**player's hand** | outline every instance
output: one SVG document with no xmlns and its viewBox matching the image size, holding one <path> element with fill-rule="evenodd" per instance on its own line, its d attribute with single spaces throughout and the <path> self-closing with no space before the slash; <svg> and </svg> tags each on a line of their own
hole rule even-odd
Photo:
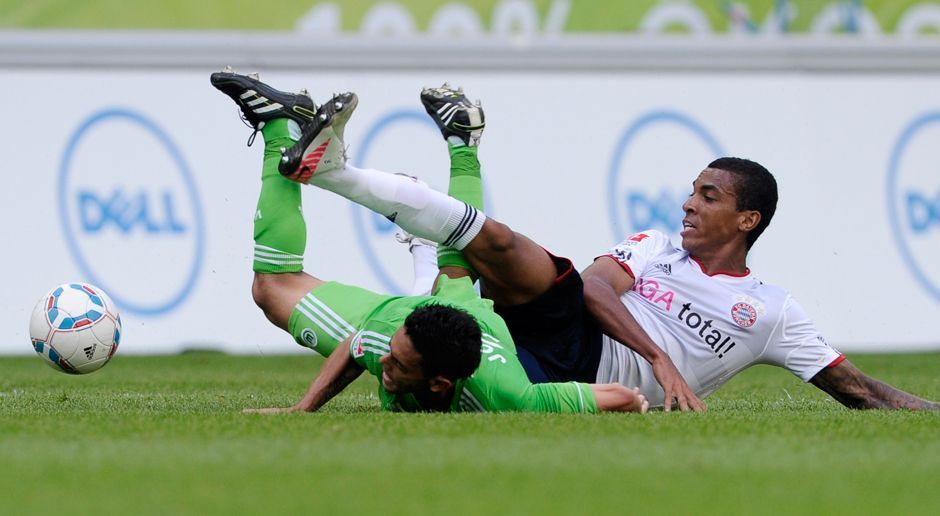
<svg viewBox="0 0 940 516">
<path fill-rule="evenodd" d="M 681 411 L 694 411 L 698 412 L 707 410 L 705 403 L 699 399 L 685 381 L 671 360 L 667 355 L 651 363 L 655 377 L 664 390 L 664 411 L 669 413 L 675 403 Z"/>
<path fill-rule="evenodd" d="M 272 414 L 285 413 L 296 412 L 300 410 L 296 407 L 292 406 L 293 407 L 278 407 L 256 408 L 249 408 L 243 409 L 242 413 L 268 414 Z"/>
</svg>

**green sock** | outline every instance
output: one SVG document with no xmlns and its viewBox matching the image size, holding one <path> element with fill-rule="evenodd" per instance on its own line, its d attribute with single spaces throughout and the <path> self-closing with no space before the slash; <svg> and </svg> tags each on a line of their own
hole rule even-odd
<svg viewBox="0 0 940 516">
<path fill-rule="evenodd" d="M 451 162 L 450 178 L 448 192 L 450 196 L 483 211 L 483 194 L 480 164 L 477 155 L 478 147 L 448 145 Z M 460 251 L 450 247 L 438 246 L 438 267 L 460 267 L 469 270 L 474 278 L 479 276 Z"/>
<path fill-rule="evenodd" d="M 450 180 L 448 194 L 457 199 L 467 203 L 479 210 L 483 211 L 483 194 L 481 174 L 481 167 L 477 155 L 478 147 L 460 146 L 449 146 L 449 151 L 451 162 Z"/>
<path fill-rule="evenodd" d="M 275 119 L 266 123 L 262 129 L 265 144 L 262 174 L 262 185 L 254 218 L 254 252 L 253 271 L 264 273 L 276 273 L 297 272 L 303 270 L 303 256 L 305 248 L 307 231 L 302 211 L 301 185 L 286 179 L 278 172 L 278 164 L 281 157 L 279 148 L 292 146 L 294 141 L 291 137 L 287 119 Z"/>
</svg>

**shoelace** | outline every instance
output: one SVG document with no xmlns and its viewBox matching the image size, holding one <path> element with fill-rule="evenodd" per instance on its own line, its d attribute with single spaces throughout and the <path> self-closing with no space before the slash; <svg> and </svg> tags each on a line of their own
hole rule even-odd
<svg viewBox="0 0 940 516">
<path fill-rule="evenodd" d="M 257 135 L 260 131 L 260 127 L 256 127 L 251 124 L 240 108 L 238 110 L 240 120 L 244 122 L 242 123 L 253 130 L 247 141 L 247 146 L 251 147 Z"/>
<path fill-rule="evenodd" d="M 256 136 L 260 131 L 259 129 L 255 129 L 251 134 L 248 139 L 247 142 L 247 147 L 251 147 L 256 137 Z"/>
</svg>

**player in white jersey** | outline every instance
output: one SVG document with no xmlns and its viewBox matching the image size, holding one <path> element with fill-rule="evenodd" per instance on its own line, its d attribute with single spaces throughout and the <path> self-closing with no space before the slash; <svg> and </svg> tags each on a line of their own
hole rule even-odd
<svg viewBox="0 0 940 516">
<path fill-rule="evenodd" d="M 764 284 L 753 276 L 746 264 L 748 251 L 772 219 L 777 203 L 777 183 L 767 169 L 752 161 L 738 158 L 719 158 L 708 165 L 693 182 L 693 191 L 685 203 L 681 247 L 676 249 L 661 233 L 650 231 L 633 235 L 584 270 L 585 298 L 590 311 L 606 334 L 598 376 L 638 385 L 654 406 L 664 402 L 650 380 L 649 368 L 632 353 L 613 341 L 656 344 L 670 356 L 696 395 L 704 398 L 740 371 L 753 364 L 764 363 L 786 368 L 804 381 L 810 382 L 850 408 L 883 408 L 940 409 L 940 404 L 921 399 L 867 376 L 826 343 L 802 309 L 784 289 Z"/>
<path fill-rule="evenodd" d="M 620 296 L 620 301 L 653 341 L 668 354 L 692 389 L 701 397 L 708 396 L 737 373 L 758 362 L 787 368 L 804 381 L 809 381 L 824 367 L 836 364 L 845 357 L 828 345 L 796 301 L 783 289 L 763 283 L 751 273 L 706 273 L 701 264 L 685 250 L 677 247 L 661 232 L 651 230 L 636 234 L 626 239 L 605 256 L 616 262 L 634 281 L 632 287 Z M 597 377 L 599 381 L 638 385 L 654 407 L 664 405 L 663 394 L 656 382 L 649 363 L 625 346 L 605 335 Z"/>
<path fill-rule="evenodd" d="M 533 381 L 595 380 L 599 373 L 631 387 L 639 384 L 644 395 L 666 408 L 705 410 L 701 399 L 748 365 L 763 362 L 784 366 L 851 408 L 940 408 L 936 405 L 867 377 L 823 341 L 801 310 L 783 291 L 753 280 L 746 265 L 747 252 L 770 221 L 777 203 L 776 181 L 765 168 L 749 160 L 725 157 L 712 162 L 693 183 L 693 193 L 683 206 L 682 250 L 675 250 L 661 235 L 634 236 L 607 257 L 599 258 L 580 276 L 569 260 L 553 256 L 529 238 L 471 208 L 449 208 L 440 195 L 421 183 L 345 167 L 343 134 L 325 131 L 305 133 L 305 147 L 283 155 L 281 172 L 286 177 L 336 191 L 339 186 L 351 193 L 346 197 L 384 215 L 415 236 L 447 244 L 461 240 L 461 251 L 445 249 L 438 261 L 444 274 L 455 265 L 461 275 L 470 267 L 481 279 L 481 288 L 512 333 L 520 361 Z M 451 195 L 481 210 L 482 186 L 476 151 L 485 124 L 481 107 L 468 101 L 462 91 L 445 87 L 423 90 L 421 100 L 443 134 L 451 156 Z M 339 169 L 332 177 L 342 185 L 329 183 L 321 175 Z M 448 260 L 461 253 L 468 263 L 454 264 Z M 612 345 L 614 340 L 631 348 L 629 352 Z"/>
</svg>

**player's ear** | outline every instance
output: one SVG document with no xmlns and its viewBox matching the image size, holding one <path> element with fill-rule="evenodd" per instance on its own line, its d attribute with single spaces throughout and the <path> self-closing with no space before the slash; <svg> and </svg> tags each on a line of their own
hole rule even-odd
<svg viewBox="0 0 940 516">
<path fill-rule="evenodd" d="M 738 213 L 739 217 L 738 227 L 739 231 L 747 233 L 755 229 L 760 222 L 761 218 L 760 212 L 755 210 L 746 210 Z"/>
<path fill-rule="evenodd" d="M 452 380 L 440 375 L 433 377 L 429 380 L 429 389 L 433 392 L 446 392 L 454 386 L 454 382 Z"/>
</svg>

